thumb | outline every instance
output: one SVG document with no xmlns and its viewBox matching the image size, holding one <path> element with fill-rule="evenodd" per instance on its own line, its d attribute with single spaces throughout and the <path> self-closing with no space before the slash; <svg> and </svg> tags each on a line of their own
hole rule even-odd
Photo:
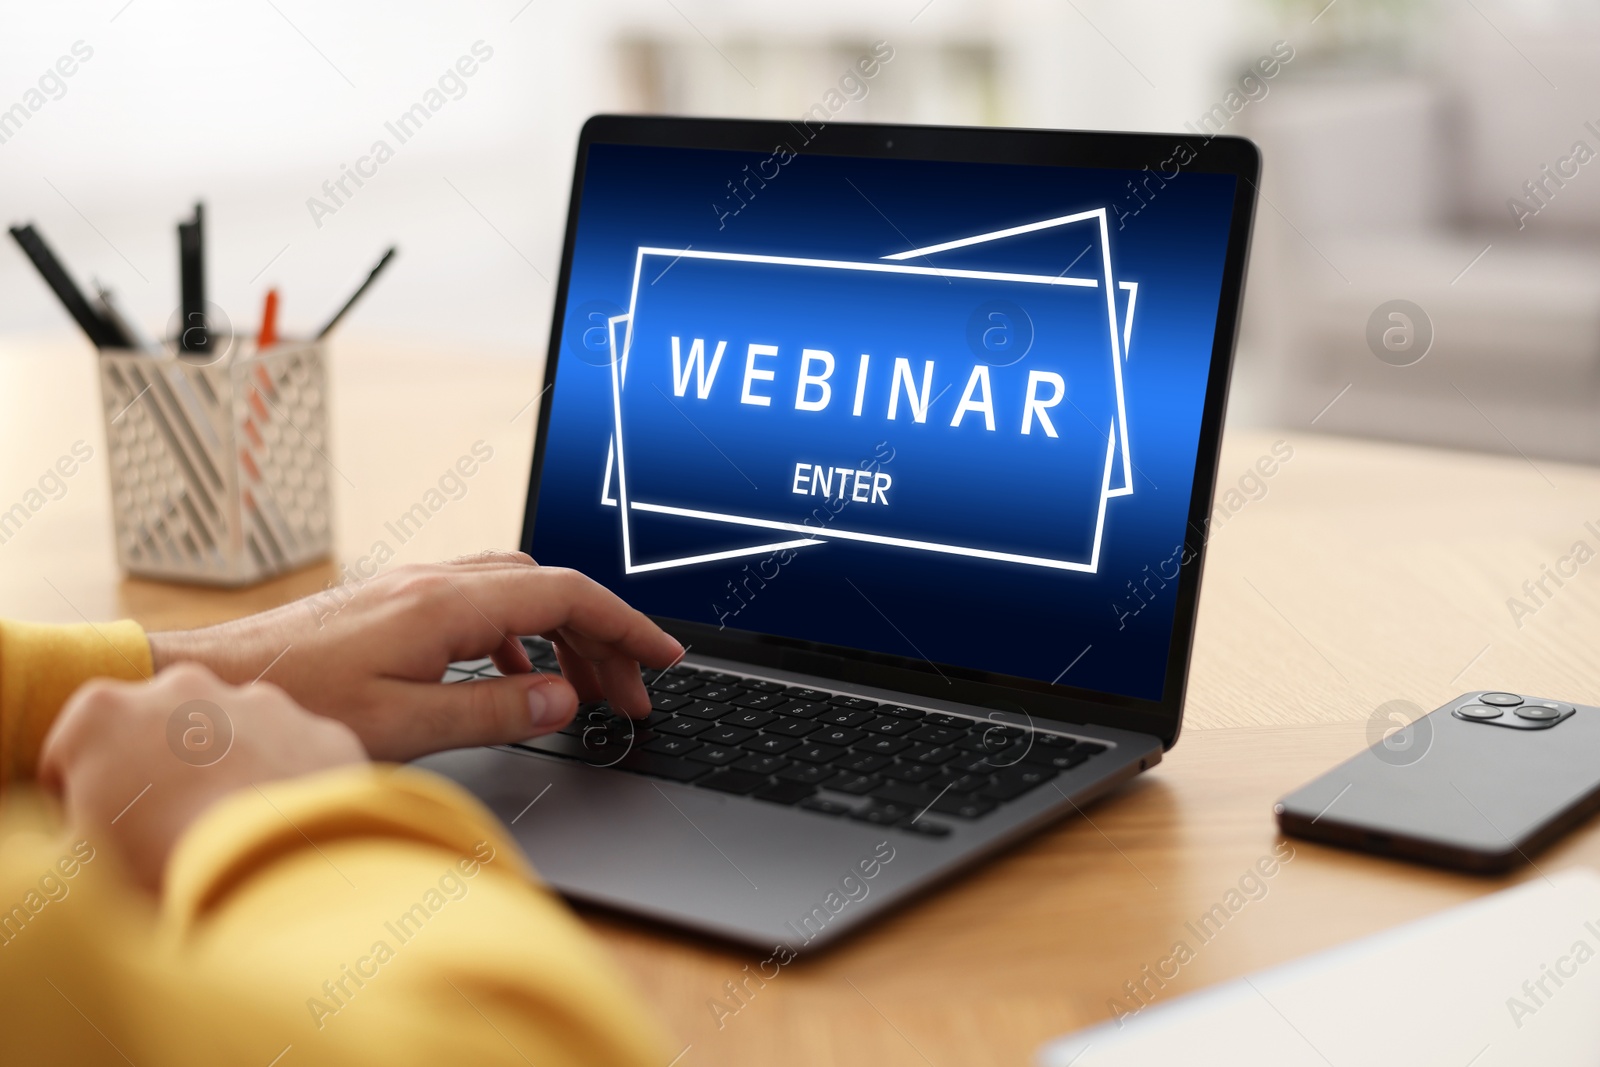
<svg viewBox="0 0 1600 1067">
<path fill-rule="evenodd" d="M 578 707 L 578 696 L 570 684 L 557 674 L 531 673 L 450 684 L 406 683 L 408 699 L 401 704 L 389 741 L 398 751 L 387 757 L 407 759 L 450 749 L 507 743 L 555 732 L 572 721 Z"/>
</svg>

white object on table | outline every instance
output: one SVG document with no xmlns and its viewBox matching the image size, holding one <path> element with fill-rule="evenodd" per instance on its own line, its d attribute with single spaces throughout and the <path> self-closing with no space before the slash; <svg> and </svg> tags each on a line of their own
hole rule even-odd
<svg viewBox="0 0 1600 1067">
<path fill-rule="evenodd" d="M 1423 1067 L 1503 1067 L 1537 1064 L 1542 1067 L 1600 1063 L 1600 873 L 1581 867 L 1539 878 L 1429 918 L 1248 977 L 1148 1008 L 1134 1016 L 1047 1043 L 1037 1056 L 1040 1067 L 1100 1067 L 1167 1064 L 1228 1067 Z"/>
</svg>

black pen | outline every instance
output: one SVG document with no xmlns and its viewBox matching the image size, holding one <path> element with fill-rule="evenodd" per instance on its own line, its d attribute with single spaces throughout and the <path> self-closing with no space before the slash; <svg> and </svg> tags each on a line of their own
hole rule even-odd
<svg viewBox="0 0 1600 1067">
<path fill-rule="evenodd" d="M 92 342 L 99 348 L 130 347 L 131 340 L 123 337 L 120 330 L 96 311 L 31 224 L 20 226 L 12 226 L 9 231 L 58 298 Z"/>
<path fill-rule="evenodd" d="M 196 202 L 192 221 L 178 224 L 182 318 L 177 341 L 179 350 L 186 353 L 206 354 L 211 351 L 210 339 L 207 327 L 204 276 L 204 256 L 203 205 Z"/>
<path fill-rule="evenodd" d="M 145 335 L 134 318 L 124 312 L 112 291 L 95 279 L 91 279 L 101 316 L 124 338 L 121 346 L 148 353 L 159 351 L 159 347 Z"/>
<path fill-rule="evenodd" d="M 315 336 L 319 340 L 326 336 L 339 322 L 377 277 L 397 251 L 396 247 L 391 246 L 384 254 L 367 277 L 341 308 L 325 326 Z"/>
</svg>

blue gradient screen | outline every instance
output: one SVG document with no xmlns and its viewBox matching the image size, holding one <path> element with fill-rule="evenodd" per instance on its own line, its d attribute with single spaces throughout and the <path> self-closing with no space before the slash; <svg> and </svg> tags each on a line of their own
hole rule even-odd
<svg viewBox="0 0 1600 1067">
<path fill-rule="evenodd" d="M 1184 540 L 1235 193 L 1233 175 L 1186 172 L 1156 181 L 1149 172 L 773 153 L 593 144 L 585 170 L 530 550 L 543 563 L 580 569 L 649 614 L 1159 700 L 1175 621 L 1177 552 Z"/>
</svg>

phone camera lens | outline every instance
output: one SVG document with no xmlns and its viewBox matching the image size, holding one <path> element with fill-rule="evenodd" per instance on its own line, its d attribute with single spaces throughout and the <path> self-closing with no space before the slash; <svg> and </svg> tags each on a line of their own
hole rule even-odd
<svg viewBox="0 0 1600 1067">
<path fill-rule="evenodd" d="M 1530 705 L 1516 709 L 1515 715 L 1524 719 L 1538 721 L 1547 721 L 1561 717 L 1562 711 L 1555 707 L 1539 705 Z"/>
<path fill-rule="evenodd" d="M 1504 714 L 1501 708 L 1476 704 L 1464 706 L 1456 710 L 1456 714 L 1461 717 L 1471 719 L 1486 720 L 1498 718 Z"/>
</svg>

